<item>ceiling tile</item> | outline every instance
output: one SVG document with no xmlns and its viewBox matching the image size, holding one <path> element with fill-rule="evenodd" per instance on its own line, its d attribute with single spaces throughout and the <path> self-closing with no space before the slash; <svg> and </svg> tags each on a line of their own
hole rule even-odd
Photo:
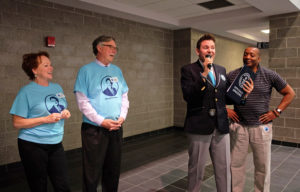
<svg viewBox="0 0 300 192">
<path fill-rule="evenodd" d="M 191 4 L 190 2 L 182 0 L 163 0 L 150 4 L 142 6 L 140 7 L 142 8 L 150 10 L 157 12 L 163 12 L 170 9 L 182 9 L 180 8 L 185 7 Z"/>
<path fill-rule="evenodd" d="M 144 6 L 150 4 L 156 3 L 162 0 L 114 0 L 112 1 L 116 1 L 116 2 L 125 4 L 130 5 L 135 7 L 139 7 Z"/>
</svg>

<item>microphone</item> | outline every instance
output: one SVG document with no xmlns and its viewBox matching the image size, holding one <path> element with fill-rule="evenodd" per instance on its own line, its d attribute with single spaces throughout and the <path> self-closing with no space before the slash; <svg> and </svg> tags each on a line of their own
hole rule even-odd
<svg viewBox="0 0 300 192">
<path fill-rule="evenodd" d="M 209 69 L 210 70 L 212 66 L 212 64 L 210 62 L 207 66 Z M 204 57 L 207 58 L 211 58 L 211 56 L 212 55 L 208 54 Z"/>
</svg>

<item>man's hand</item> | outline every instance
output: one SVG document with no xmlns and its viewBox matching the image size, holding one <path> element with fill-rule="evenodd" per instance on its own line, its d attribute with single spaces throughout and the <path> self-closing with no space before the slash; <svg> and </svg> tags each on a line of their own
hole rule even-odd
<svg viewBox="0 0 300 192">
<path fill-rule="evenodd" d="M 210 69 L 208 66 L 210 63 L 210 66 L 213 62 L 213 58 L 211 57 L 205 57 L 204 60 L 203 64 L 204 68 L 204 70 L 202 74 L 204 77 L 207 77 L 208 73 L 209 73 Z"/>
<path fill-rule="evenodd" d="M 117 121 L 122 125 L 124 121 L 124 118 L 123 117 L 119 117 L 119 119 Z"/>
<path fill-rule="evenodd" d="M 243 89 L 246 93 L 245 97 L 246 97 L 252 92 L 254 88 L 254 84 L 252 79 L 250 77 L 250 82 L 248 81 L 246 81 L 243 87 Z"/>
<path fill-rule="evenodd" d="M 109 131 L 118 130 L 121 126 L 121 124 L 118 119 L 117 121 L 109 119 L 104 119 L 101 125 L 103 127 L 109 130 Z"/>
<path fill-rule="evenodd" d="M 259 121 L 263 123 L 263 124 L 267 124 L 268 123 L 277 117 L 274 113 L 273 111 L 270 111 L 260 116 Z"/>
<path fill-rule="evenodd" d="M 232 109 L 226 108 L 227 109 L 228 117 L 234 121 L 235 122 L 239 122 L 239 118 L 236 112 Z"/>
</svg>

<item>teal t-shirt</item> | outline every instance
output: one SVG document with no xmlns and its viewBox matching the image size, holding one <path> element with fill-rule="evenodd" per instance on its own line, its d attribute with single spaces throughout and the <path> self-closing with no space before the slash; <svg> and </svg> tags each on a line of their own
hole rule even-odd
<svg viewBox="0 0 300 192">
<path fill-rule="evenodd" d="M 90 101 L 90 103 L 97 113 L 102 116 L 106 119 L 112 119 L 116 120 L 120 116 L 122 101 L 122 95 L 128 91 L 128 86 L 119 67 L 115 65 L 111 64 L 108 66 L 101 66 L 95 62 L 91 62 L 83 67 L 79 70 L 74 88 L 74 92 L 80 92 L 87 96 Z M 91 121 L 83 115 L 83 121 L 97 126 L 97 124 Z"/>
<path fill-rule="evenodd" d="M 67 103 L 62 89 L 60 85 L 50 82 L 47 87 L 40 85 L 34 82 L 30 82 L 27 86 L 22 87 L 15 99 L 11 109 L 9 114 L 11 114 L 26 118 L 32 118 L 43 117 L 47 116 L 52 113 L 59 113 L 67 107 Z M 56 144 L 61 142 L 63 137 L 64 129 L 64 120 L 60 120 L 59 122 L 39 125 L 32 128 L 26 128 L 20 129 L 18 138 L 35 143 L 48 144 Z"/>
</svg>

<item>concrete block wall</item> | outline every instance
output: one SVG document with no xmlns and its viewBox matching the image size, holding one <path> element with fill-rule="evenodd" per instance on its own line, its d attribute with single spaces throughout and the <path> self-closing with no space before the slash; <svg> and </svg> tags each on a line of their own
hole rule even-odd
<svg viewBox="0 0 300 192">
<path fill-rule="evenodd" d="M 112 35 L 116 38 L 119 51 L 114 63 L 120 66 L 127 81 L 129 89 L 130 110 L 124 128 L 124 137 L 131 136 L 172 126 L 183 126 L 186 106 L 183 100 L 180 85 L 180 67 L 196 60 L 195 47 L 197 41 L 203 32 L 191 29 L 183 29 L 174 31 L 155 27 L 123 19 L 53 3 L 42 0 L 0 0 L 0 103 L 1 107 L 0 120 L 0 165 L 8 164 L 19 160 L 17 145 L 17 131 L 13 128 L 9 110 L 16 95 L 20 88 L 30 81 L 21 69 L 22 55 L 29 52 L 36 52 L 40 50 L 48 51 L 54 68 L 54 82 L 58 83 L 63 87 L 72 115 L 71 119 L 67 120 L 65 126 L 64 147 L 69 150 L 81 147 L 80 129 L 81 123 L 81 114 L 78 109 L 73 92 L 73 88 L 77 72 L 80 67 L 95 59 L 92 53 L 91 43 L 98 36 L 102 34 Z M 228 72 L 242 65 L 242 53 L 247 44 L 241 43 L 217 36 L 217 54 L 215 62 L 226 67 Z M 276 57 L 270 59 L 273 68 L 283 75 L 292 73 L 294 78 L 288 78 L 289 82 L 296 84 L 300 75 L 298 67 L 299 56 L 286 58 Z M 297 101 L 293 103 L 294 107 L 285 111 L 282 117 L 275 122 L 277 127 L 294 127 L 299 121 L 300 112 Z M 45 48 L 45 36 L 55 36 L 57 44 L 55 48 Z M 289 45 L 295 46 L 298 40 L 295 36 L 294 39 L 288 39 Z M 286 122 L 284 117 L 291 114 L 295 116 L 291 121 Z M 294 18 L 295 22 L 299 24 L 299 15 L 293 15 L 286 18 Z M 299 138 L 300 134 L 298 129 L 294 128 L 295 137 Z M 293 54 L 300 52 L 298 47 L 286 47 L 293 48 Z M 283 35 L 285 28 L 277 31 L 279 35 Z M 297 34 L 294 29 L 287 34 Z M 277 46 L 283 46 L 280 39 Z M 297 99 L 300 92 L 297 88 Z M 287 67 L 281 66 L 283 61 Z M 285 54 L 291 54 L 288 49 Z M 292 19 L 287 19 L 288 24 Z M 273 31 L 270 36 L 275 36 Z M 268 60 L 266 55 L 263 59 Z M 280 133 L 275 130 L 276 135 Z M 274 19 L 283 19 L 275 17 Z"/>
<path fill-rule="evenodd" d="M 191 63 L 191 57 L 193 53 L 192 49 L 191 48 L 191 29 L 182 29 L 174 31 L 174 126 L 183 127 L 184 125 L 185 116 L 186 112 L 186 104 L 183 98 L 180 82 L 181 72 L 180 70 L 182 66 Z"/>
<path fill-rule="evenodd" d="M 270 37 L 269 46 L 270 44 L 269 53 L 269 67 L 274 70 L 282 76 L 292 87 L 296 93 L 296 97 L 289 107 L 284 111 L 280 117 L 274 121 L 274 126 L 273 139 L 287 142 L 300 143 L 300 86 L 299 82 L 300 80 L 300 13 L 298 12 L 296 13 L 286 14 L 274 16 L 270 17 Z M 271 105 L 271 109 L 277 107 L 280 102 L 282 97 L 274 89 L 273 93 Z"/>
<path fill-rule="evenodd" d="M 124 128 L 124 137 L 173 126 L 173 31 L 147 25 L 71 7 L 64 6 L 41 0 L 0 0 L 0 107 L 0 165 L 19 161 L 17 146 L 17 131 L 13 128 L 9 111 L 15 97 L 20 88 L 29 82 L 27 77 L 21 68 L 22 55 L 31 52 L 36 52 L 40 50 L 48 51 L 54 68 L 54 77 L 53 82 L 57 82 L 63 87 L 72 116 L 65 124 L 65 134 L 63 142 L 66 150 L 74 149 L 81 147 L 80 127 L 81 123 L 81 114 L 78 109 L 73 92 L 73 88 L 77 73 L 80 67 L 96 59 L 92 52 L 92 41 L 101 34 L 111 35 L 116 38 L 119 51 L 114 63 L 121 67 L 129 88 L 130 109 Z M 55 36 L 56 40 L 56 48 L 45 48 L 44 37 Z"/>
</svg>

